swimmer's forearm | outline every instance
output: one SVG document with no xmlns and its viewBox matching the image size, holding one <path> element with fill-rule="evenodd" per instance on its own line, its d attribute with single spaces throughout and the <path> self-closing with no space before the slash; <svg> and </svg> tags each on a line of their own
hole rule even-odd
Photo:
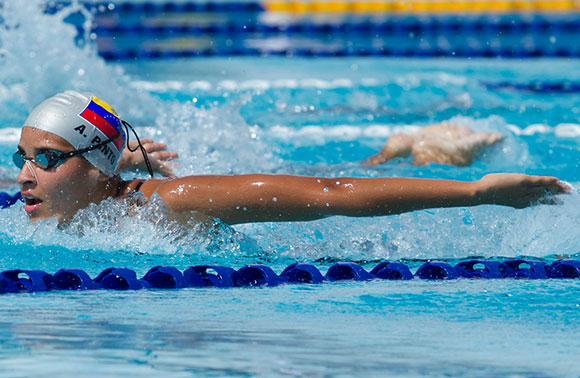
<svg viewBox="0 0 580 378">
<path fill-rule="evenodd" d="M 208 176 L 190 177 L 174 180 L 164 185 L 159 191 L 165 202 L 176 211 L 197 211 L 219 218 L 229 224 L 252 222 L 279 221 L 296 221 L 313 220 L 335 215 L 362 217 L 398 214 L 421 209 L 438 207 L 469 206 L 478 204 L 477 187 L 474 183 L 456 181 L 396 178 L 338 178 L 334 179 L 277 175 L 244 175 L 242 176 Z"/>
</svg>

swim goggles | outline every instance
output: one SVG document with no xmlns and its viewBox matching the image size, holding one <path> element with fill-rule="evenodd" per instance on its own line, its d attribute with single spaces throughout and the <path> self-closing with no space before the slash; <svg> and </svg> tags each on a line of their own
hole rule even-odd
<svg viewBox="0 0 580 378">
<path fill-rule="evenodd" d="M 25 165 L 26 161 L 33 163 L 38 167 L 44 170 L 46 170 L 60 166 L 65 161 L 70 158 L 102 147 L 103 146 L 119 137 L 121 133 L 118 132 L 110 138 L 92 146 L 64 153 L 60 151 L 48 149 L 40 151 L 32 158 L 27 156 L 21 151 L 16 151 L 13 155 L 13 162 L 20 170 Z M 128 141 L 127 142 L 127 149 L 132 152 L 135 152 L 138 148 L 142 152 L 147 169 L 151 177 L 155 177 L 145 149 L 132 125 L 125 121 L 121 120 L 122 125 L 126 128 L 127 139 L 129 139 L 129 129 L 132 131 L 138 143 L 137 147 L 133 149 L 129 147 Z"/>
<path fill-rule="evenodd" d="M 110 142 L 119 137 L 120 133 L 119 133 L 106 140 L 92 146 L 85 148 L 63 153 L 59 151 L 50 149 L 42 150 L 33 157 L 26 157 L 22 150 L 16 151 L 12 157 L 14 164 L 20 169 L 24 166 L 26 161 L 29 161 L 33 163 L 38 167 L 44 170 L 58 167 L 68 159 L 75 156 L 100 148 Z"/>
</svg>

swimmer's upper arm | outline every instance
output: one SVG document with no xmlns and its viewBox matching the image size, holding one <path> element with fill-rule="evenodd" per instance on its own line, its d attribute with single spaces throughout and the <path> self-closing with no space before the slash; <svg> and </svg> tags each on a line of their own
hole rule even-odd
<svg viewBox="0 0 580 378">
<path fill-rule="evenodd" d="M 157 184 L 152 183 L 143 189 L 144 194 L 148 197 L 156 191 L 169 208 L 177 212 L 194 211 L 218 218 L 227 223 L 233 224 L 237 223 L 269 221 L 307 220 L 318 219 L 327 215 L 328 208 L 320 206 L 321 201 L 317 201 L 315 193 L 325 194 L 322 179 L 293 176 L 252 174 L 250 175 L 222 175 L 192 176 L 164 181 Z"/>
</svg>

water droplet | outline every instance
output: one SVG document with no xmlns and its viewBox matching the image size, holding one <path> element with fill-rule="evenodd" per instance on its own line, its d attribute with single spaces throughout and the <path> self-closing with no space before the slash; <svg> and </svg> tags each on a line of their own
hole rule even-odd
<svg viewBox="0 0 580 378">
<path fill-rule="evenodd" d="M 209 202 L 213 202 L 213 198 L 209 198 Z"/>
<path fill-rule="evenodd" d="M 247 211 L 247 207 L 243 207 L 243 211 Z"/>
<path fill-rule="evenodd" d="M 322 190 L 326 193 L 330 190 L 328 189 L 330 188 L 326 187 Z"/>
<path fill-rule="evenodd" d="M 236 206 L 236 209 L 239 210 L 240 208 L 240 206 Z"/>
<path fill-rule="evenodd" d="M 331 205 L 327 202 L 326 205 L 328 207 Z"/>
<path fill-rule="evenodd" d="M 277 202 L 277 197 L 273 197 L 272 201 L 275 202 Z"/>
</svg>

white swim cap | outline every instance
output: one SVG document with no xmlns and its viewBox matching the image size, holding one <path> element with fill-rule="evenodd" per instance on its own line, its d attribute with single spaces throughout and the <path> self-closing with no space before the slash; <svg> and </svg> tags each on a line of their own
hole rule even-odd
<svg viewBox="0 0 580 378">
<path fill-rule="evenodd" d="M 68 90 L 45 100 L 32 111 L 23 125 L 46 131 L 61 137 L 68 142 L 77 150 L 93 146 L 103 142 L 118 134 L 118 137 L 96 149 L 83 153 L 83 157 L 107 176 L 111 177 L 115 175 L 122 152 L 125 145 L 126 135 L 122 128 L 122 121 L 112 107 L 91 94 Z"/>
</svg>

